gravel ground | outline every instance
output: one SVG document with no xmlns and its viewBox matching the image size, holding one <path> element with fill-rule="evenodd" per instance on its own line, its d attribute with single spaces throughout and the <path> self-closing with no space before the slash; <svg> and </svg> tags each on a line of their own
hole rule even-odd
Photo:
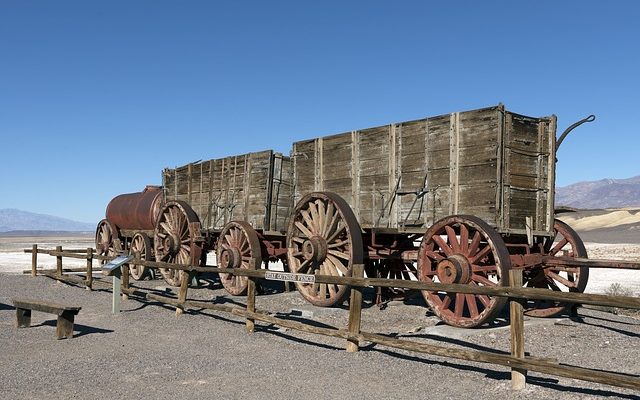
<svg viewBox="0 0 640 400">
<path fill-rule="evenodd" d="M 133 299 L 123 302 L 123 313 L 110 315 L 111 293 L 107 290 L 88 291 L 41 277 L 0 274 L 0 340 L 2 359 L 0 366 L 0 388 L 3 399 L 136 398 L 142 399 L 261 398 L 297 399 L 302 398 L 389 398 L 416 399 L 434 396 L 443 399 L 538 399 L 640 398 L 640 393 L 608 386 L 532 373 L 526 389 L 518 392 L 511 390 L 509 369 L 488 364 L 471 363 L 367 345 L 358 353 L 344 352 L 344 341 L 261 325 L 254 334 L 246 334 L 242 320 L 227 314 L 195 310 L 177 318 L 172 308 Z M 526 351 L 537 357 L 553 357 L 564 363 L 640 375 L 638 338 L 640 334 L 640 320 L 593 310 L 580 309 L 581 322 L 564 319 L 526 320 Z M 363 313 L 363 330 L 396 335 L 423 342 L 491 351 L 506 351 L 509 347 L 509 330 L 503 323 L 489 329 L 462 330 L 440 325 L 428 312 L 420 298 L 391 302 L 384 311 L 370 304 L 372 293 L 368 292 Z M 33 312 L 32 329 L 15 329 L 11 297 L 35 297 L 84 307 L 76 319 L 76 338 L 58 341 L 54 339 L 55 319 L 53 315 Z M 310 306 L 295 292 L 285 293 L 276 283 L 265 287 L 265 293 L 257 298 L 257 308 L 290 315 L 299 314 L 319 324 L 346 327 L 348 310 L 344 309 L 322 309 Z M 243 303 L 243 298 L 228 296 L 214 279 L 204 279 L 202 288 L 190 289 L 188 298 Z M 150 289 L 165 290 L 160 281 L 147 281 L 140 284 Z"/>
</svg>

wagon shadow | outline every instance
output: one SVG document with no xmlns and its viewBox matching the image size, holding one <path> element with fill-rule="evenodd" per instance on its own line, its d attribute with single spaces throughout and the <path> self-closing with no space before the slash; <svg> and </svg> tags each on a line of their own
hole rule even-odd
<svg viewBox="0 0 640 400">
<path fill-rule="evenodd" d="M 507 381 L 511 379 L 511 372 L 497 371 L 486 368 L 456 362 L 431 360 L 399 353 L 392 350 L 374 348 L 369 350 L 379 352 L 388 356 L 413 362 L 429 365 L 436 365 L 455 369 L 468 372 L 470 371 L 482 374 L 487 378 L 502 381 Z M 572 386 L 567 386 L 560 384 L 558 379 L 527 375 L 527 385 L 532 385 L 568 393 L 594 396 L 599 397 L 612 397 L 624 399 L 637 400 L 639 396 L 632 394 L 627 394 L 604 389 L 594 389 Z"/>
<path fill-rule="evenodd" d="M 16 309 L 14 307 L 7 304 L 3 303 L 0 302 L 0 311 L 8 310 L 12 310 Z"/>
<path fill-rule="evenodd" d="M 103 334 L 115 332 L 113 330 L 100 328 L 79 324 L 75 323 L 74 326 L 74 333 L 73 337 L 76 338 L 91 334 Z M 37 325 L 33 325 L 30 327 L 34 327 L 47 326 L 56 327 L 58 321 L 54 320 L 47 320 Z"/>
<path fill-rule="evenodd" d="M 624 329 L 618 328 L 612 326 L 608 326 L 601 324 L 588 322 L 589 319 L 593 319 L 597 320 L 608 321 L 614 323 L 619 323 L 618 321 L 601 318 L 594 318 L 590 316 L 575 316 L 570 319 L 573 321 L 583 325 L 591 326 L 607 330 L 621 334 L 629 337 L 640 338 L 640 333 L 634 332 L 629 331 Z M 620 323 L 633 326 L 640 327 L 640 324 L 635 324 L 620 322 Z"/>
</svg>

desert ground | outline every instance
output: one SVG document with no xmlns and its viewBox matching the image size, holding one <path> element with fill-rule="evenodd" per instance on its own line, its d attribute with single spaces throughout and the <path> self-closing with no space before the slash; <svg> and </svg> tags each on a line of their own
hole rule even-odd
<svg viewBox="0 0 640 400">
<path fill-rule="evenodd" d="M 34 278 L 21 272 L 31 267 L 31 256 L 21 251 L 36 243 L 42 248 L 84 248 L 93 246 L 93 237 L 0 237 L 0 344 L 3 356 L 0 365 L 0 387 L 5 399 L 127 398 L 153 399 L 248 398 L 391 398 L 416 399 L 434 396 L 444 399 L 594 399 L 607 398 L 640 399 L 640 392 L 530 372 L 526 390 L 512 391 L 509 370 L 498 366 L 447 359 L 365 344 L 358 353 L 345 353 L 343 340 L 316 336 L 260 323 L 254 334 L 246 334 L 243 319 L 207 310 L 191 310 L 177 318 L 173 308 L 133 298 L 122 302 L 122 313 L 111 315 L 111 293 L 108 286 L 97 286 L 94 291 L 57 282 L 42 276 Z M 561 363 L 640 375 L 638 340 L 640 336 L 640 319 L 589 308 L 579 308 L 577 318 L 561 317 L 542 319 L 525 317 L 525 350 L 533 356 L 557 358 Z M 389 302 L 383 311 L 373 303 L 373 291 L 365 291 L 362 330 L 434 344 L 497 352 L 509 352 L 509 331 L 505 314 L 489 327 L 465 330 L 447 327 L 429 312 L 420 296 Z M 607 212 L 565 215 L 565 222 L 579 226 L 581 237 L 590 237 L 586 244 L 590 258 L 640 259 L 640 238 L 632 241 L 637 220 L 626 219 L 623 227 L 605 226 Z M 319 326 L 347 327 L 347 308 L 318 308 L 307 304 L 296 291 L 286 293 L 278 283 L 264 286 L 264 294 L 257 297 L 257 307 L 284 318 L 306 319 Z M 84 307 L 77 317 L 74 339 L 54 340 L 55 321 L 54 315 L 34 312 L 30 329 L 16 329 L 12 297 L 38 298 Z M 604 270 L 592 270 L 586 292 L 601 293 L 617 282 L 638 296 L 640 292 L 640 271 Z M 200 286 L 189 290 L 189 299 L 244 305 L 244 298 L 227 295 L 213 275 L 200 278 Z M 159 279 L 135 283 L 141 287 L 174 296 L 177 292 Z M 38 268 L 53 268 L 56 262 L 54 257 L 39 255 Z M 64 266 L 85 266 L 84 260 L 65 260 Z M 587 221 L 594 216 L 599 222 Z"/>
</svg>

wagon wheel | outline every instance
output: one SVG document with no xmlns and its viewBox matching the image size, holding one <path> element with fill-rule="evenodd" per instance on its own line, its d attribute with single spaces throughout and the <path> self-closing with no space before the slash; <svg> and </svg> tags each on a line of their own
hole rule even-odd
<svg viewBox="0 0 640 400">
<path fill-rule="evenodd" d="M 378 260 L 372 260 L 367 263 L 367 276 L 371 277 L 389 279 L 412 280 L 418 280 L 418 273 L 417 266 L 414 262 L 406 261 L 399 259 L 380 259 Z M 404 297 L 412 291 L 411 289 L 400 288 L 382 287 L 382 298 L 400 298 Z"/>
<path fill-rule="evenodd" d="M 573 292 L 584 292 L 587 284 L 589 273 L 589 267 L 568 267 L 546 267 L 526 272 L 524 278 L 526 287 L 544 288 L 556 291 Z M 577 233 L 568 224 L 556 219 L 554 223 L 555 238 L 545 240 L 543 247 L 546 255 L 555 256 L 563 256 L 583 258 L 587 258 L 587 253 L 584 244 Z M 559 314 L 566 310 L 569 304 L 549 301 L 537 300 L 528 303 L 524 313 L 529 316 L 540 317 L 551 317 Z"/>
<path fill-rule="evenodd" d="M 219 268 L 239 268 L 250 269 L 259 268 L 262 264 L 262 259 L 260 243 L 257 233 L 248 223 L 240 221 L 232 221 L 225 225 L 220 235 L 217 246 L 216 253 Z M 246 294 L 248 283 L 248 277 L 244 276 L 239 276 L 226 273 L 219 273 L 220 280 L 226 290 L 232 295 L 236 296 Z M 255 264 L 251 264 L 252 257 L 255 261 Z"/>
<path fill-rule="evenodd" d="M 360 227 L 355 216 L 346 201 L 336 194 L 328 192 L 315 192 L 306 195 L 298 202 L 290 223 L 287 236 L 288 264 L 291 272 L 321 275 L 342 276 L 351 276 L 353 264 L 363 263 L 363 247 Z M 297 288 L 304 298 L 316 306 L 331 306 L 342 303 L 349 290 L 347 285 L 296 283 Z"/>
<path fill-rule="evenodd" d="M 140 260 L 145 261 L 153 261 L 151 240 L 148 235 L 141 232 L 137 232 L 133 236 L 129 250 L 129 254 L 133 255 L 137 252 L 140 256 Z M 130 276 L 136 280 L 143 280 L 149 273 L 149 268 L 142 265 L 129 264 Z"/>
<path fill-rule="evenodd" d="M 478 286 L 506 286 L 508 282 L 508 271 L 510 267 L 509 254 L 502 238 L 492 227 L 479 218 L 472 216 L 459 215 L 447 217 L 435 223 L 425 234 L 419 250 L 418 259 L 419 280 L 430 283 L 463 284 Z M 475 327 L 492 320 L 508 301 L 505 297 L 456 293 L 422 291 L 423 296 L 434 313 L 449 325 L 468 328 Z"/>
<path fill-rule="evenodd" d="M 163 208 L 157 222 L 154 235 L 154 246 L 156 261 L 183 264 L 197 265 L 201 257 L 202 250 L 196 240 L 200 235 L 200 223 L 196 214 L 187 203 L 180 201 L 170 201 Z M 179 287 L 183 271 L 166 268 L 158 268 L 167 284 Z"/>
<path fill-rule="evenodd" d="M 95 244 L 97 254 L 102 256 L 115 257 L 122 249 L 121 241 L 118 237 L 118 232 L 114 225 L 112 225 L 108 220 L 104 219 L 97 224 Z M 107 260 L 100 260 L 100 264 L 103 265 L 107 263 Z"/>
</svg>

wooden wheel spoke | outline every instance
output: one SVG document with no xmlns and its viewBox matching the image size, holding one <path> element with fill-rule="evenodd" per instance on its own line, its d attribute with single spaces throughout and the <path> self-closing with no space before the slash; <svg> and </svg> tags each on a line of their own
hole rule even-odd
<svg viewBox="0 0 640 400">
<path fill-rule="evenodd" d="M 349 240 L 343 240 L 327 245 L 328 250 L 329 249 L 333 249 L 337 248 L 342 247 L 349 243 Z"/>
<path fill-rule="evenodd" d="M 497 286 L 497 283 L 496 283 L 481 275 L 477 274 L 472 274 L 472 275 L 471 279 L 475 282 L 480 283 L 487 286 Z"/>
<path fill-rule="evenodd" d="M 479 231 L 475 231 L 473 238 L 470 245 L 469 246 L 467 253 L 468 256 L 472 256 L 476 254 L 478 250 L 482 237 Z"/>
<path fill-rule="evenodd" d="M 568 288 L 573 288 L 577 287 L 576 282 L 566 279 L 560 275 L 555 273 L 551 271 L 547 271 L 547 275 L 553 279 L 554 281 L 562 283 L 562 284 Z"/>
<path fill-rule="evenodd" d="M 497 265 L 479 265 L 473 264 L 472 267 L 472 271 L 474 272 L 495 273 L 496 273 L 498 269 Z"/>
<path fill-rule="evenodd" d="M 332 225 L 337 213 L 332 202 L 329 202 L 327 209 L 325 214 L 324 221 L 321 231 L 321 236 L 326 237 L 329 232 L 328 231 L 328 230 L 331 226 Z"/>
<path fill-rule="evenodd" d="M 306 223 L 309 232 L 317 232 L 317 228 L 311 216 L 307 210 L 301 210 L 300 212 L 303 218 Z"/>
<path fill-rule="evenodd" d="M 320 226 L 319 221 L 320 219 L 317 208 L 315 203 L 309 203 L 309 210 L 311 214 L 311 224 L 310 229 L 315 232 L 319 233 Z M 302 213 L 305 210 L 301 210 Z"/>
<path fill-rule="evenodd" d="M 549 255 L 556 255 L 565 245 L 569 243 L 568 239 L 563 237 L 549 252 Z"/>
<path fill-rule="evenodd" d="M 337 257 L 348 261 L 351 258 L 349 254 L 344 253 L 334 249 L 330 249 L 329 248 L 328 253 Z"/>
<path fill-rule="evenodd" d="M 311 260 L 305 260 L 305 261 L 301 263 L 297 269 L 296 273 L 306 273 L 311 265 Z"/>
<path fill-rule="evenodd" d="M 432 235 L 432 240 L 437 244 L 442 252 L 444 252 L 447 257 L 453 255 L 453 252 L 450 246 L 444 241 L 440 235 L 434 235 L 433 237 Z"/>
<path fill-rule="evenodd" d="M 448 241 L 451 248 L 454 253 L 460 253 L 461 251 L 460 245 L 457 238 L 456 234 L 454 230 L 451 226 L 448 225 L 444 227 L 447 234 Z"/>
<path fill-rule="evenodd" d="M 164 231 L 168 233 L 172 232 L 172 229 L 168 222 L 161 222 L 160 225 L 164 230 Z M 165 236 L 166 238 L 166 235 Z"/>
<path fill-rule="evenodd" d="M 327 237 L 327 242 L 329 243 L 333 242 L 340 233 L 346 230 L 346 225 L 342 224 L 338 224 L 338 226 L 328 239 Z"/>
<path fill-rule="evenodd" d="M 490 254 L 492 250 L 491 246 L 488 243 L 484 248 L 477 253 L 471 260 L 471 264 L 476 264 Z"/>
<path fill-rule="evenodd" d="M 317 231 L 320 236 L 322 234 L 325 223 L 326 217 L 325 205 L 323 201 L 321 199 L 317 199 L 315 202 L 318 211 L 317 226 Z"/>
<path fill-rule="evenodd" d="M 442 255 L 436 252 L 432 251 L 425 251 L 426 255 L 432 260 L 438 261 L 443 259 L 446 258 Z"/>
<path fill-rule="evenodd" d="M 486 295 L 478 295 L 477 298 L 481 301 L 485 308 L 489 308 L 491 305 L 491 299 Z"/>
<path fill-rule="evenodd" d="M 301 222 L 297 221 L 296 220 L 295 225 L 302 233 L 304 235 L 308 238 L 312 238 L 314 236 Z"/>
<path fill-rule="evenodd" d="M 322 235 L 324 237 L 329 237 L 336 228 L 337 230 L 337 224 L 338 226 L 340 218 L 340 214 L 338 210 L 335 210 L 332 216 L 330 221 Z"/>
<path fill-rule="evenodd" d="M 348 267 L 347 267 L 338 259 L 328 254 L 327 258 L 340 273 L 342 273 L 342 276 L 348 276 L 349 274 Z"/>
<path fill-rule="evenodd" d="M 472 318 L 473 317 L 477 317 L 479 314 L 476 296 L 472 294 L 465 294 L 465 297 L 469 312 Z"/>
<path fill-rule="evenodd" d="M 460 251 L 461 253 L 466 255 L 468 251 L 469 247 L 469 232 L 467 227 L 465 224 L 461 224 L 460 227 Z"/>
<path fill-rule="evenodd" d="M 454 314 L 455 316 L 459 318 L 463 316 L 465 300 L 465 294 L 461 293 L 456 293 L 455 309 Z"/>
<path fill-rule="evenodd" d="M 547 278 L 546 281 L 550 289 L 554 291 L 562 291 L 558 285 L 557 284 L 555 280 L 548 276 L 545 278 Z"/>
<path fill-rule="evenodd" d="M 327 290 L 327 284 L 323 283 L 322 282 L 319 286 L 319 291 L 318 293 L 319 297 L 324 298 L 322 299 L 326 298 Z"/>
</svg>

